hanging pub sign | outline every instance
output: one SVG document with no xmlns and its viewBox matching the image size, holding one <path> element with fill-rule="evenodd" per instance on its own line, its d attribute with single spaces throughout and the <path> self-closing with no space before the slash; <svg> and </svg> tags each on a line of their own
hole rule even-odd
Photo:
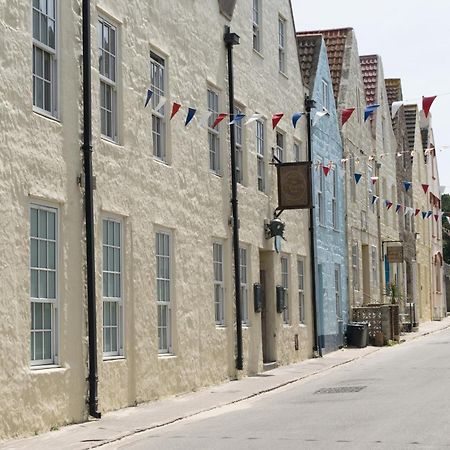
<svg viewBox="0 0 450 450">
<path fill-rule="evenodd" d="M 396 246 L 388 246 L 387 249 L 387 259 L 389 263 L 402 263 L 404 259 L 403 258 L 403 246 L 398 245 Z"/>
<path fill-rule="evenodd" d="M 304 161 L 302 162 L 281 163 L 276 165 L 277 169 L 278 187 L 278 205 L 277 210 L 292 209 L 308 209 L 312 208 L 311 181 L 311 161 Z"/>
</svg>

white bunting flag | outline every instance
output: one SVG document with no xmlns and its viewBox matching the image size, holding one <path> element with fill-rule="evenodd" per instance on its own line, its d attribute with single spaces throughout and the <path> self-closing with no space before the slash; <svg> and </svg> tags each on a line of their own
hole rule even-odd
<svg viewBox="0 0 450 450">
<path fill-rule="evenodd" d="M 313 124 L 311 125 L 315 126 L 318 123 L 320 119 L 326 115 L 329 115 L 329 113 L 324 107 L 323 110 L 319 112 L 316 112 L 313 120 Z"/>
<path fill-rule="evenodd" d="M 399 109 L 403 104 L 403 101 L 396 101 L 392 103 L 392 119 L 394 118 Z"/>
<path fill-rule="evenodd" d="M 157 105 L 154 110 L 155 111 L 157 112 L 161 110 L 165 104 L 167 100 L 165 97 L 161 96 L 160 99 L 159 103 Z"/>
<path fill-rule="evenodd" d="M 198 127 L 202 128 L 206 128 L 210 117 L 212 115 L 212 111 L 208 111 L 204 113 L 203 113 L 198 120 Z"/>
<path fill-rule="evenodd" d="M 249 117 L 249 118 L 245 123 L 245 125 L 247 125 L 257 120 L 262 118 L 264 116 L 261 114 L 254 114 Z"/>
</svg>

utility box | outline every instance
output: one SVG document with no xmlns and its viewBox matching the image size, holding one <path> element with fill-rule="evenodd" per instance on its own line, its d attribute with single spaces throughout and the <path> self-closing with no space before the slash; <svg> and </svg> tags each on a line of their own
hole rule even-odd
<svg viewBox="0 0 450 450">
<path fill-rule="evenodd" d="M 283 287 L 277 284 L 276 289 L 276 301 L 277 313 L 282 313 L 286 308 L 285 297 L 285 293 L 286 289 Z"/>
</svg>

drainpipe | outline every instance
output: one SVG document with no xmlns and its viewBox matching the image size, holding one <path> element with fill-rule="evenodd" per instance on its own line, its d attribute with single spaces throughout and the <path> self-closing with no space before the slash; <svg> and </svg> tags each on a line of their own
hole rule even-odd
<svg viewBox="0 0 450 450">
<path fill-rule="evenodd" d="M 236 326 L 236 346 L 237 350 L 236 361 L 236 370 L 243 370 L 243 354 L 242 331 L 241 308 L 240 283 L 239 238 L 239 224 L 238 209 L 237 188 L 236 165 L 235 136 L 235 126 L 231 123 L 230 128 L 231 171 L 231 178 L 232 198 L 231 196 L 232 212 L 233 242 L 234 264 L 235 294 Z M 228 58 L 228 73 L 229 95 L 229 109 L 230 119 L 234 114 L 234 81 L 232 52 L 233 46 L 239 44 L 239 36 L 235 33 L 230 33 L 230 26 L 225 27 L 224 41 L 227 48 Z"/>
<path fill-rule="evenodd" d="M 101 414 L 98 410 L 98 389 L 97 356 L 96 306 L 95 287 L 95 266 L 94 233 L 93 190 L 92 160 L 91 85 L 91 57 L 90 20 L 90 0 L 83 0 L 82 7 L 82 35 L 83 57 L 83 143 L 84 175 L 84 194 L 86 229 L 86 254 L 87 276 L 88 322 L 88 337 L 89 371 L 88 375 L 89 389 L 89 414 L 95 418 L 100 418 Z"/>
<path fill-rule="evenodd" d="M 318 326 L 317 304 L 316 281 L 315 247 L 314 213 L 313 207 L 311 207 L 309 211 L 310 215 L 310 228 L 309 228 L 311 264 L 312 271 L 311 272 L 311 278 L 313 298 L 312 304 L 313 322 L 313 326 L 314 344 L 313 349 L 314 353 L 322 357 L 322 349 L 319 341 Z M 313 170 L 312 159 L 311 125 L 311 110 L 316 102 L 307 96 L 305 98 L 305 108 L 307 117 L 307 121 L 308 159 L 311 163 L 311 170 Z M 311 175 L 311 179 L 313 183 L 313 178 Z M 311 194 L 313 197 L 313 192 Z"/>
</svg>

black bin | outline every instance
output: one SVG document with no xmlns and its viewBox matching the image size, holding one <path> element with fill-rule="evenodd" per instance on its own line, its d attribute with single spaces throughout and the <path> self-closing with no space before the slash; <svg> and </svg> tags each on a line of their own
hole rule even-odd
<svg viewBox="0 0 450 450">
<path fill-rule="evenodd" d="M 362 348 L 366 347 L 368 344 L 368 323 L 364 322 L 359 323 L 348 323 L 346 331 L 347 345 Z"/>
</svg>

